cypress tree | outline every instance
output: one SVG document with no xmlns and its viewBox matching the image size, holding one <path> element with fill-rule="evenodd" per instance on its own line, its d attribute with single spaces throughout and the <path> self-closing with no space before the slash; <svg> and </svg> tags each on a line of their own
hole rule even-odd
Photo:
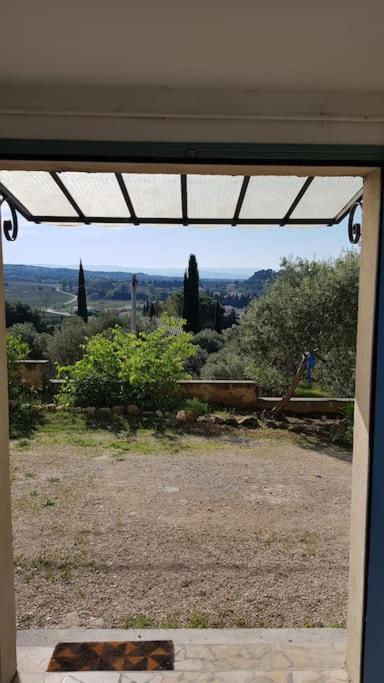
<svg viewBox="0 0 384 683">
<path fill-rule="evenodd" d="M 78 279 L 77 310 L 77 315 L 81 317 L 86 324 L 88 322 L 87 303 L 86 293 L 85 280 L 84 272 L 81 260 L 80 259 L 79 274 Z"/>
<path fill-rule="evenodd" d="M 183 292 L 183 303 L 182 316 L 183 318 L 186 322 L 185 328 L 187 331 L 188 327 L 188 314 L 189 292 L 189 285 L 187 272 L 184 273 Z"/>
<path fill-rule="evenodd" d="M 154 303 L 152 302 L 150 306 L 149 316 L 151 320 L 155 317 L 156 317 L 156 309 Z"/>
<path fill-rule="evenodd" d="M 224 323 L 223 308 L 219 302 L 220 301 L 216 301 L 215 304 L 215 313 L 214 328 L 216 332 L 221 333 L 223 329 L 224 325 Z"/>
<path fill-rule="evenodd" d="M 184 276 L 184 289 L 183 312 L 183 317 L 186 321 L 185 329 L 196 334 L 201 330 L 200 311 L 199 286 L 199 277 L 197 261 L 195 255 L 191 254 L 189 258 L 188 269 Z"/>
</svg>

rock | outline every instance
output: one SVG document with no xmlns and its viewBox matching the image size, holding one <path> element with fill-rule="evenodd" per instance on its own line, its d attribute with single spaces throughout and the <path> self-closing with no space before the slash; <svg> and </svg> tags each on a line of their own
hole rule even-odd
<svg viewBox="0 0 384 683">
<path fill-rule="evenodd" d="M 215 416 L 209 415 L 207 415 L 209 414 L 197 417 L 197 423 L 210 424 L 215 424 L 216 420 Z"/>
<path fill-rule="evenodd" d="M 125 413 L 125 409 L 124 406 L 117 405 L 112 407 L 112 412 L 120 415 Z"/>
<path fill-rule="evenodd" d="M 180 423 L 185 423 L 187 422 L 186 413 L 184 410 L 180 410 L 176 415 L 176 421 Z"/>
<path fill-rule="evenodd" d="M 316 430 L 312 427 L 308 425 L 304 424 L 298 424 L 294 425 L 291 425 L 288 427 L 288 431 L 296 434 L 308 436 L 312 436 L 316 435 Z"/>
<path fill-rule="evenodd" d="M 237 420 L 238 426 L 243 427 L 249 428 L 253 429 L 258 427 L 259 423 L 258 419 L 254 416 L 247 416 L 240 418 Z"/>
<path fill-rule="evenodd" d="M 152 417 L 155 413 L 152 411 L 147 410 L 142 412 L 143 416 L 148 417 Z"/>
<path fill-rule="evenodd" d="M 97 413 L 100 415 L 110 415 L 111 413 L 111 408 L 109 407 L 100 407 L 99 409 L 98 407 Z"/>
<path fill-rule="evenodd" d="M 156 416 L 163 419 L 164 415 L 163 411 L 159 410 L 156 410 L 155 413 Z"/>
<path fill-rule="evenodd" d="M 94 407 L 87 407 L 84 409 L 84 413 L 88 415 L 95 415 L 96 411 L 96 408 Z"/>
<path fill-rule="evenodd" d="M 52 412 L 56 410 L 56 404 L 52 403 L 48 404 L 50 403 L 44 405 L 44 409 L 49 412 Z"/>
<path fill-rule="evenodd" d="M 264 422 L 264 426 L 267 427 L 274 429 L 277 429 L 279 425 L 277 421 L 275 419 L 267 418 Z"/>
<path fill-rule="evenodd" d="M 240 425 L 235 417 L 228 417 L 223 419 L 223 424 L 233 427 L 237 427 Z"/>
<path fill-rule="evenodd" d="M 126 411 L 127 415 L 134 416 L 139 416 L 141 413 L 141 411 L 139 407 L 135 405 L 129 405 L 126 407 Z"/>
</svg>

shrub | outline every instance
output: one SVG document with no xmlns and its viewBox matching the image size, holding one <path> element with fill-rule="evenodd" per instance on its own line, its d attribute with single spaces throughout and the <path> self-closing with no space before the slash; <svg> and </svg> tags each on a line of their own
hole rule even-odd
<svg viewBox="0 0 384 683">
<path fill-rule="evenodd" d="M 348 447 L 352 449 L 353 443 L 354 412 L 354 403 L 352 402 L 345 406 L 344 411 L 344 416 L 342 421 L 334 427 L 331 431 L 331 437 L 332 441 Z"/>
<path fill-rule="evenodd" d="M 22 392 L 23 388 L 18 372 L 17 361 L 26 358 L 29 350 L 27 344 L 21 340 L 18 336 L 7 334 L 6 339 L 7 366 L 8 378 L 8 393 L 10 401 L 18 398 Z"/>
<path fill-rule="evenodd" d="M 206 363 L 201 371 L 201 379 L 235 379 L 240 380 L 249 378 L 246 372 L 245 363 L 244 359 L 230 347 L 224 347 L 221 351 L 209 355 Z"/>
<path fill-rule="evenodd" d="M 185 371 L 185 364 L 187 360 L 194 357 L 197 350 L 191 342 L 192 337 L 190 333 L 169 334 L 166 330 L 176 327 L 177 321 L 169 319 L 164 321 L 164 326 L 148 334 L 142 334 L 137 338 L 131 334 L 125 334 L 119 330 L 115 331 L 116 339 L 120 342 L 119 355 L 122 363 L 121 376 L 124 386 L 129 387 L 129 391 L 133 391 L 136 401 L 141 405 L 151 407 L 158 407 L 169 406 L 176 401 L 176 392 L 177 380 L 189 377 Z"/>
<path fill-rule="evenodd" d="M 7 365 L 8 377 L 8 393 L 10 401 L 9 420 L 10 438 L 18 438 L 29 435 L 39 420 L 39 416 L 35 409 L 33 402 L 34 397 L 32 392 L 26 389 L 19 377 L 16 361 L 24 359 L 28 354 L 29 349 L 26 343 L 22 341 L 20 337 L 8 334 L 6 338 Z"/>
<path fill-rule="evenodd" d="M 83 348 L 86 338 L 86 325 L 82 319 L 76 316 L 65 319 L 61 326 L 55 329 L 53 334 L 48 341 L 47 348 L 47 355 L 52 364 L 66 365 L 70 365 L 81 359 L 83 352 Z"/>
<path fill-rule="evenodd" d="M 185 401 L 184 409 L 189 412 L 191 412 L 199 416 L 205 415 L 209 411 L 208 404 L 196 398 L 192 398 Z"/>
<path fill-rule="evenodd" d="M 31 322 L 25 322 L 23 323 L 16 323 L 8 330 L 8 334 L 20 338 L 25 343 L 26 343 L 29 349 L 29 359 L 39 360 L 45 358 L 46 354 L 47 346 L 50 335 L 46 333 L 39 333 Z"/>
<path fill-rule="evenodd" d="M 99 407 L 111 406 L 119 403 L 121 398 L 121 389 L 119 376 L 120 364 L 114 348 L 114 341 L 101 334 L 89 339 L 85 345 L 83 358 L 70 367 L 60 367 L 59 372 L 60 376 L 68 377 L 70 381 L 65 385 L 61 399 L 71 402 L 80 407 L 94 406 Z"/>
<path fill-rule="evenodd" d="M 217 352 L 223 347 L 224 341 L 222 335 L 211 329 L 207 328 L 202 330 L 193 337 L 192 343 L 196 344 L 202 349 L 208 352 L 209 354 Z"/>
<path fill-rule="evenodd" d="M 275 396 L 282 393 L 286 386 L 284 375 L 277 369 L 266 364 L 254 365 L 256 364 L 250 362 L 246 364 L 247 376 L 257 383 L 260 394 Z"/>
<path fill-rule="evenodd" d="M 83 348 L 83 358 L 72 365 L 61 367 L 58 374 L 68 380 L 62 392 L 62 398 L 78 406 L 109 406 L 117 404 L 137 402 L 140 406 L 151 408 L 168 406 L 176 401 L 176 382 L 186 376 L 184 367 L 186 361 L 195 355 L 196 349 L 191 342 L 191 334 L 169 334 L 166 328 L 172 329 L 172 320 L 168 325 L 147 334 L 143 333 L 138 336 L 116 327 L 108 337 L 105 333 L 97 335 L 86 342 Z"/>
</svg>

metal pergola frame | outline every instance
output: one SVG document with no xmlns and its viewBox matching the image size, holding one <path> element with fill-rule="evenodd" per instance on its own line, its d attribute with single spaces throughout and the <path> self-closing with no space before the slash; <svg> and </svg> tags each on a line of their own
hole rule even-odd
<svg viewBox="0 0 384 683">
<path fill-rule="evenodd" d="M 128 210 L 130 216 L 117 216 L 105 217 L 85 215 L 66 186 L 59 173 L 51 171 L 50 175 L 66 199 L 76 212 L 77 216 L 43 215 L 34 215 L 12 194 L 4 184 L 0 182 L 0 195 L 22 215 L 26 220 L 36 223 L 76 223 L 88 225 L 101 223 L 141 225 L 179 225 L 188 226 L 192 225 L 253 226 L 273 225 L 282 227 L 292 225 L 300 226 L 321 225 L 331 226 L 339 224 L 350 212 L 352 208 L 362 200 L 362 189 L 358 191 L 336 216 L 320 218 L 292 218 L 292 214 L 297 207 L 313 181 L 315 176 L 310 176 L 304 179 L 303 184 L 285 215 L 274 218 L 240 218 L 240 213 L 247 191 L 251 175 L 244 175 L 233 215 L 226 218 L 191 218 L 188 213 L 188 203 L 187 174 L 179 174 L 182 212 L 181 217 L 164 217 L 138 216 L 121 172 L 114 174 Z"/>
</svg>

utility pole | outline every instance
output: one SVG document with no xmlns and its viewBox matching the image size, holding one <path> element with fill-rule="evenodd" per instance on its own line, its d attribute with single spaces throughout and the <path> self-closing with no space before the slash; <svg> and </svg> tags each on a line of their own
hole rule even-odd
<svg viewBox="0 0 384 683">
<path fill-rule="evenodd" d="M 131 331 L 136 334 L 136 301 L 137 285 L 137 281 L 136 274 L 132 274 L 131 289 Z"/>
</svg>

